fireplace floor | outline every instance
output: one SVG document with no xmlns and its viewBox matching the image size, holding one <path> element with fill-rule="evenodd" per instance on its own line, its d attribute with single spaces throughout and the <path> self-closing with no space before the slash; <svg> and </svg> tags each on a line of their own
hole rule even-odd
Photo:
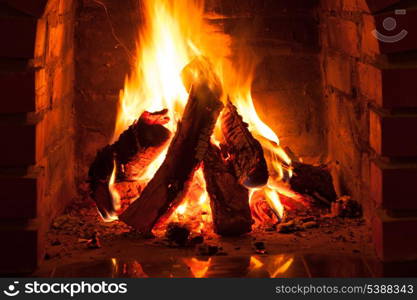
<svg viewBox="0 0 417 300">
<path fill-rule="evenodd" d="M 397 265 L 380 264 L 373 256 L 369 229 L 363 220 L 335 218 L 320 223 L 319 227 L 286 234 L 257 230 L 249 235 L 235 238 L 225 238 L 207 235 L 202 245 L 214 246 L 215 253 L 210 257 L 200 251 L 208 247 L 177 247 L 170 244 L 163 238 L 144 239 L 131 232 L 128 226 L 121 222 L 106 223 L 101 220 L 93 204 L 83 202 L 72 207 L 63 215 L 55 219 L 48 235 L 45 259 L 40 268 L 33 276 L 50 277 L 199 277 L 352 277 L 389 276 L 406 276 L 404 269 Z M 93 235 L 98 236 L 100 247 L 90 241 Z M 408 267 L 410 274 L 416 276 L 417 266 L 413 268 Z M 266 254 L 259 246 L 260 241 L 265 247 Z M 401 272 L 396 275 L 397 268 Z"/>
</svg>

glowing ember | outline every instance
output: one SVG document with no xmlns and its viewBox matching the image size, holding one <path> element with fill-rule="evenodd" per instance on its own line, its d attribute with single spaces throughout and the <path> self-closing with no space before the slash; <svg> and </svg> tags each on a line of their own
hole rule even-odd
<svg viewBox="0 0 417 300">
<path fill-rule="evenodd" d="M 259 117 L 254 106 L 251 93 L 252 77 L 256 60 L 242 52 L 234 55 L 250 64 L 240 64 L 239 71 L 234 67 L 230 59 L 231 55 L 230 38 L 220 30 L 207 22 L 208 16 L 204 16 L 204 0 L 199 0 L 144 0 L 142 5 L 144 22 L 138 37 L 137 61 L 131 75 L 126 79 L 125 87 L 120 96 L 120 106 L 114 135 L 115 139 L 145 111 L 155 111 L 168 108 L 170 121 L 166 126 L 174 133 L 181 117 L 188 98 L 187 78 L 182 77 L 184 67 L 196 61 L 196 57 L 205 57 L 211 64 L 223 87 L 225 100 L 227 96 L 237 108 L 252 133 L 260 142 L 264 150 L 270 176 L 268 184 L 262 188 L 251 191 L 250 201 L 253 215 L 257 225 L 274 224 L 280 221 L 284 213 L 284 207 L 280 199 L 280 193 L 299 201 L 299 196 L 291 191 L 284 182 L 292 176 L 291 160 L 279 144 L 278 136 Z M 203 173 L 201 167 L 195 174 L 182 204 L 178 206 L 166 222 L 183 222 L 189 224 L 193 231 L 202 232 L 210 230 L 212 221 L 211 211 Z M 151 179 L 165 158 L 166 152 L 148 166 L 144 176 L 136 180 L 146 183 Z M 114 187 L 116 167 L 110 180 L 109 189 L 114 198 L 115 207 L 121 200 Z M 221 130 L 219 121 L 212 137 L 213 144 L 219 145 Z M 198 79 L 199 73 L 192 70 L 187 75 Z M 196 277 L 204 273 L 205 267 L 196 272 Z"/>
</svg>

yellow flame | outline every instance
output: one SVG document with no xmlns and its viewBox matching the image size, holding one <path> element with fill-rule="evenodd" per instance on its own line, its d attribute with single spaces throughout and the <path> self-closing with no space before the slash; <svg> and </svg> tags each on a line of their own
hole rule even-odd
<svg viewBox="0 0 417 300">
<path fill-rule="evenodd" d="M 271 208 L 277 213 L 280 218 L 283 218 L 284 208 L 280 200 L 279 195 L 277 191 L 268 186 L 269 187 L 264 188 L 264 190 L 267 200 L 270 204 Z"/>
<path fill-rule="evenodd" d="M 186 202 L 184 203 L 179 206 L 178 207 L 176 211 L 178 214 L 183 215 L 186 211 L 187 207 L 187 203 Z"/>
<path fill-rule="evenodd" d="M 144 0 L 142 6 L 144 23 L 141 28 L 138 39 L 137 56 L 135 67 L 131 76 L 126 79 L 124 91 L 121 92 L 121 103 L 114 135 L 115 139 L 135 120 L 146 110 L 155 111 L 168 108 L 172 122 L 167 126 L 174 132 L 178 120 L 180 119 L 188 97 L 188 92 L 182 81 L 181 73 L 186 65 L 191 62 L 194 57 L 203 55 L 209 58 L 214 63 L 217 70 L 221 69 L 220 62 L 228 52 L 228 38 L 225 34 L 216 33 L 216 29 L 204 21 L 204 0 L 185 0 L 181 1 L 163 0 Z M 208 47 L 208 45 L 216 45 L 216 47 Z"/>
<path fill-rule="evenodd" d="M 121 206 L 121 198 L 115 186 L 116 172 L 117 168 L 116 165 L 116 161 L 114 161 L 113 165 L 113 169 L 109 182 L 108 188 L 111 196 L 112 196 L 113 206 L 113 211 L 108 212 L 108 216 L 107 217 L 103 217 L 104 222 L 111 222 L 119 219 L 116 213 L 120 208 Z"/>
</svg>

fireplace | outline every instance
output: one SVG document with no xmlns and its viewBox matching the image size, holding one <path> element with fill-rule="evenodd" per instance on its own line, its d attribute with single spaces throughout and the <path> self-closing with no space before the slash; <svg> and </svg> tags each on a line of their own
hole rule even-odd
<svg viewBox="0 0 417 300">
<path fill-rule="evenodd" d="M 332 236 L 334 223 L 356 236 L 350 246 L 344 245 L 344 235 L 338 234 L 331 239 L 342 243 L 339 254 L 349 251 L 371 258 L 366 265 L 377 265 L 383 277 L 386 265 L 393 266 L 399 276 L 405 275 L 400 263 L 417 261 L 417 243 L 415 237 L 417 226 L 416 204 L 417 152 L 415 129 L 417 125 L 417 91 L 412 81 L 417 72 L 415 51 L 417 47 L 413 22 L 417 11 L 409 1 L 395 0 L 323 1 L 259 1 L 251 0 L 237 1 L 205 0 L 205 21 L 230 37 L 231 59 L 236 67 L 245 65 L 239 54 L 248 53 L 253 60 L 253 80 L 249 86 L 257 114 L 279 137 L 281 147 L 291 158 L 309 166 L 325 164 L 330 173 L 337 197 L 347 195 L 362 207 L 364 223 L 359 219 L 331 219 L 313 230 L 317 236 Z M 2 66 L 0 84 L 5 94 L 0 119 L 4 143 L 0 151 L 0 197 L 3 203 L 0 232 L 3 243 L 0 270 L 3 274 L 30 273 L 38 267 L 55 263 L 58 258 L 54 253 L 66 251 L 60 235 L 78 235 L 75 242 L 80 244 L 66 259 L 69 263 L 83 261 L 95 254 L 86 249 L 100 247 L 100 236 L 93 234 L 89 239 L 73 228 L 85 228 L 100 218 L 90 197 L 89 170 L 99 150 L 116 141 L 123 130 L 117 132 L 118 114 L 126 79 L 135 67 L 137 52 L 138 33 L 146 24 L 139 13 L 145 1 L 85 0 L 52 0 L 22 1 L 0 0 L 0 35 L 5 42 L 0 52 Z M 239 248 L 252 247 L 258 256 L 275 249 L 268 244 L 284 243 L 289 245 L 279 259 L 283 266 L 290 261 L 296 266 L 297 247 L 314 253 L 324 251 L 314 239 L 299 232 L 293 235 L 276 234 L 276 230 L 222 241 L 235 252 L 204 244 L 199 251 L 216 265 L 225 263 L 227 255 L 247 256 L 247 259 L 231 259 L 238 269 L 246 265 L 254 271 L 260 263 L 270 266 L 269 262 L 252 256 Z M 122 249 L 111 239 L 103 241 L 104 247 L 149 255 L 149 243 L 168 261 L 169 254 L 160 239 L 143 241 L 123 225 L 113 227 L 107 223 L 101 226 L 114 235 L 120 234 Z M 208 265 L 186 258 L 195 276 Z M 115 271 L 115 266 L 126 263 L 114 257 L 108 264 L 98 263 L 103 269 Z M 132 276 L 138 273 L 135 263 L 127 262 L 133 268 Z M 305 230 L 318 226 L 315 219 Z M 72 209 L 82 213 L 78 216 L 67 212 Z M 177 235 L 183 227 L 171 227 Z M 311 222 L 310 215 L 305 215 L 306 223 Z M 297 276 L 316 276 L 297 272 Z M 317 238 L 321 242 L 327 242 L 326 238 Z M 137 238 L 145 244 L 137 245 Z"/>
</svg>

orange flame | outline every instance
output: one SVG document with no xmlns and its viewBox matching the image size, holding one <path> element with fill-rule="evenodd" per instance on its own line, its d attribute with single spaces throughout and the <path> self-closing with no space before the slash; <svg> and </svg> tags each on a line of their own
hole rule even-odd
<svg viewBox="0 0 417 300">
<path fill-rule="evenodd" d="M 120 209 L 121 205 L 121 198 L 115 186 L 116 172 L 117 167 L 116 166 L 116 161 L 114 161 L 113 165 L 113 169 L 109 182 L 108 188 L 109 192 L 112 197 L 112 201 L 113 211 L 111 211 L 107 212 L 107 216 L 102 216 L 103 220 L 106 222 L 111 222 L 119 219 L 116 212 Z"/>
</svg>

